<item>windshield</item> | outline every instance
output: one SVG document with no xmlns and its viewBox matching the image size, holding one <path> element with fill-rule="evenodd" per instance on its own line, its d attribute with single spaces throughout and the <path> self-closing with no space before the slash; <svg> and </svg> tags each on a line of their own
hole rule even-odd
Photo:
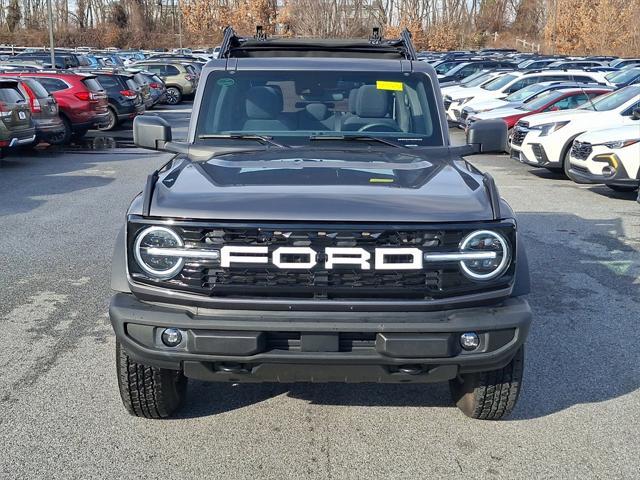
<svg viewBox="0 0 640 480">
<path fill-rule="evenodd" d="M 510 74 L 506 74 L 495 79 L 481 86 L 480 88 L 491 91 L 496 91 L 510 83 L 512 81 L 518 76 Z"/>
<path fill-rule="evenodd" d="M 526 100 L 549 87 L 545 85 L 537 84 L 533 84 L 519 90 L 509 95 L 505 99 L 505 101 L 510 102 L 521 102 Z"/>
<path fill-rule="evenodd" d="M 640 69 L 630 69 L 632 70 L 627 70 L 612 72 L 605 76 L 606 80 L 612 83 L 623 83 L 633 79 L 638 76 L 640 76 Z"/>
<path fill-rule="evenodd" d="M 205 140 L 206 136 L 235 135 L 263 135 L 301 138 L 305 140 L 315 136 L 348 136 L 366 135 L 387 138 L 418 145 L 443 146 L 443 139 L 434 91 L 428 76 L 420 73 L 383 72 L 366 71 L 360 72 L 320 71 L 311 74 L 307 71 L 254 71 L 239 71 L 232 75 L 225 72 L 212 72 L 207 78 L 196 129 L 196 138 Z"/>
<path fill-rule="evenodd" d="M 445 74 L 458 65 L 458 62 L 454 61 L 450 61 L 452 62 L 444 62 L 435 67 L 436 72 L 439 74 Z"/>
<path fill-rule="evenodd" d="M 579 108 L 584 110 L 607 111 L 615 109 L 625 104 L 635 97 L 640 96 L 640 86 L 629 86 L 624 88 L 598 97 L 591 102 L 585 104 Z"/>
<path fill-rule="evenodd" d="M 478 71 L 466 77 L 460 82 L 460 86 L 466 87 L 470 87 L 479 86 L 490 78 L 491 74 L 485 71 Z"/>
<path fill-rule="evenodd" d="M 539 109 L 551 102 L 562 97 L 563 93 L 557 90 L 551 90 L 553 91 L 548 91 L 536 96 L 536 98 L 518 107 L 520 109 L 530 111 L 534 111 Z"/>
</svg>

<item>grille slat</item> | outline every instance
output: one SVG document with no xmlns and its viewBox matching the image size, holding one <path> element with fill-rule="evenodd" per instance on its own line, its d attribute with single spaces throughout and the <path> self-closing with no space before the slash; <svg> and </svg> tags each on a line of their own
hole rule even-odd
<svg viewBox="0 0 640 480">
<path fill-rule="evenodd" d="M 581 160 L 586 160 L 591 154 L 593 150 L 592 145 L 587 142 L 580 142 L 576 140 L 572 145 L 571 154 L 574 158 Z"/>
</svg>

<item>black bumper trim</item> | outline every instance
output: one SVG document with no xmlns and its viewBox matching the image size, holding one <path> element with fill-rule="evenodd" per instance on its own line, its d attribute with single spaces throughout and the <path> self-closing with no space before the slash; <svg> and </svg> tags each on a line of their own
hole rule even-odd
<svg viewBox="0 0 640 480">
<path fill-rule="evenodd" d="M 418 364 L 424 375 L 422 381 L 435 378 L 426 374 L 436 365 L 451 365 L 462 373 L 496 369 L 507 364 L 526 339 L 531 320 L 531 311 L 525 299 L 511 298 L 496 306 L 426 312 L 335 312 L 328 316 L 326 312 L 290 312 L 219 310 L 208 310 L 203 312 L 196 308 L 169 307 L 145 303 L 130 294 L 119 293 L 113 297 L 110 307 L 110 318 L 118 339 L 133 358 L 142 363 L 163 368 L 184 369 L 187 362 L 195 362 L 212 372 L 214 378 L 224 381 L 230 372 L 219 370 L 215 366 L 229 362 L 241 365 L 242 379 L 232 372 L 233 381 L 279 381 L 275 376 L 252 377 L 254 370 L 262 365 L 292 365 L 354 365 L 380 367 L 390 376 L 376 381 L 393 381 L 408 374 L 397 375 L 397 366 Z M 342 332 L 370 332 L 378 334 L 378 338 L 393 339 L 391 347 L 346 351 L 297 351 L 277 349 L 260 351 L 264 343 L 262 332 L 312 332 L 334 334 Z M 222 335 L 230 336 L 239 345 L 238 350 L 216 351 L 217 354 L 193 353 L 191 330 L 212 338 Z M 169 349 L 157 341 L 163 327 L 180 328 L 189 339 L 174 349 Z M 477 351 L 464 352 L 451 340 L 464 331 L 477 331 L 483 339 Z M 412 351 L 405 353 L 422 356 L 400 356 L 404 337 Z M 219 348 L 223 343 L 215 341 L 209 344 Z M 134 335 L 130 335 L 130 326 L 139 331 Z M 504 337 L 504 331 L 510 329 L 509 338 Z M 504 340 L 496 342 L 492 334 Z M 153 333 L 139 334 L 143 329 Z"/>
</svg>

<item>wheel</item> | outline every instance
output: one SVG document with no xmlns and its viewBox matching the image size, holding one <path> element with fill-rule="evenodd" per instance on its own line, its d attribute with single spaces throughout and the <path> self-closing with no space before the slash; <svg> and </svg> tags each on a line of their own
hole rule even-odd
<svg viewBox="0 0 640 480">
<path fill-rule="evenodd" d="M 570 161 L 570 149 L 568 149 L 565 154 L 564 156 L 563 163 L 563 171 L 565 175 L 569 178 L 571 178 L 569 172 L 571 166 Z"/>
<path fill-rule="evenodd" d="M 127 411 L 132 415 L 147 418 L 167 418 L 180 407 L 185 396 L 187 383 L 187 378 L 179 371 L 157 368 L 137 363 L 130 358 L 120 343 L 116 341 L 116 365 L 119 389 L 122 401 Z"/>
<path fill-rule="evenodd" d="M 170 105 L 174 105 L 179 104 L 182 99 L 182 95 L 180 91 L 177 87 L 168 87 L 166 93 L 166 103 Z"/>
<path fill-rule="evenodd" d="M 523 375 L 524 359 L 524 347 L 521 347 L 509 364 L 498 370 L 466 374 L 450 381 L 450 389 L 453 400 L 461 411 L 466 415 L 474 419 L 493 420 L 498 420 L 511 413 L 516 404 L 520 392 Z"/>
<path fill-rule="evenodd" d="M 638 189 L 638 187 L 636 186 L 627 186 L 611 185 L 607 184 L 606 186 L 610 189 L 617 192 L 632 192 Z"/>
<path fill-rule="evenodd" d="M 118 119 L 115 111 L 110 107 L 108 109 L 108 122 L 104 125 L 100 127 L 98 127 L 98 130 L 104 131 L 108 131 L 112 130 L 116 128 L 118 124 Z"/>
<path fill-rule="evenodd" d="M 56 144 L 69 144 L 73 133 L 73 131 L 70 120 L 65 116 L 62 116 L 62 120 L 64 125 L 64 131 L 60 136 L 59 140 Z"/>
</svg>

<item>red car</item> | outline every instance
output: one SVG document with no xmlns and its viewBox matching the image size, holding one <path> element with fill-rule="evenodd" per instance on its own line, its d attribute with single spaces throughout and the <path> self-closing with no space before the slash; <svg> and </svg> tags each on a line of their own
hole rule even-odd
<svg viewBox="0 0 640 480">
<path fill-rule="evenodd" d="M 473 114 L 467 118 L 467 127 L 472 123 L 478 120 L 501 119 L 505 121 L 509 129 L 513 128 L 517 121 L 524 117 L 538 113 L 562 110 L 573 109 L 598 96 L 613 91 L 608 87 L 589 87 L 585 86 L 584 88 L 570 88 L 555 90 L 549 90 L 535 97 L 531 100 L 517 106 L 510 106 L 502 107 L 484 112 Z"/>
<path fill-rule="evenodd" d="M 60 114 L 65 128 L 61 143 L 68 143 L 72 137 L 81 138 L 89 129 L 99 127 L 108 123 L 108 98 L 103 88 L 96 79 L 95 75 L 80 73 L 53 71 L 43 71 L 39 72 L 28 72 L 12 75 L 29 77 L 37 79 L 53 96 L 58 104 Z"/>
</svg>

